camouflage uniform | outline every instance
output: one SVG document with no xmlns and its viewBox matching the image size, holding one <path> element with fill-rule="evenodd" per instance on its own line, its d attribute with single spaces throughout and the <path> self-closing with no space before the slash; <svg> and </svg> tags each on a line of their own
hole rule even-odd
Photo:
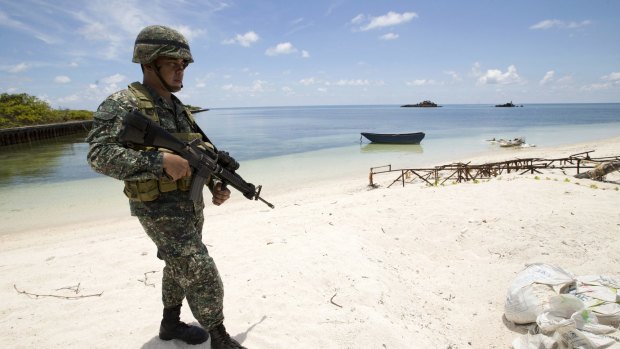
<svg viewBox="0 0 620 349">
<path fill-rule="evenodd" d="M 215 264 L 202 241 L 203 212 L 204 204 L 202 198 L 196 202 L 190 200 L 188 191 L 175 190 L 168 192 L 162 192 L 156 200 L 146 202 L 130 200 L 130 213 L 138 218 L 145 231 L 158 248 L 158 254 L 165 262 L 162 285 L 162 297 L 164 308 L 180 305 L 185 296 L 194 316 L 205 329 L 212 329 L 223 322 L 223 285 Z M 163 154 L 156 150 L 136 150 L 124 148 L 117 140 L 123 118 L 129 111 L 138 108 L 138 99 L 129 90 L 125 89 L 110 96 L 102 103 L 94 114 L 94 125 L 87 138 L 90 148 L 87 158 L 91 167 L 100 173 L 120 180 L 129 181 L 157 179 L 163 176 Z M 173 95 L 174 106 L 170 104 L 147 87 L 151 95 L 161 126 L 171 133 L 188 132 L 196 132 L 181 102 Z"/>
</svg>

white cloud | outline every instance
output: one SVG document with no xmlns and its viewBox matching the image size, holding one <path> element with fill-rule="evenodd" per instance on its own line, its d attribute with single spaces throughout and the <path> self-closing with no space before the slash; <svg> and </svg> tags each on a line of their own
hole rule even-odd
<svg viewBox="0 0 620 349">
<path fill-rule="evenodd" d="M 444 74 L 451 76 L 453 81 L 460 81 L 461 79 L 458 73 L 454 71 L 444 71 Z"/>
<path fill-rule="evenodd" d="M 289 42 L 285 42 L 287 43 L 280 43 L 275 46 L 276 47 L 271 47 L 266 50 L 265 54 L 269 56 L 274 56 L 284 54 L 291 54 L 297 52 L 297 49 Z"/>
<path fill-rule="evenodd" d="M 172 26 L 170 27 L 180 32 L 186 39 L 190 44 L 191 45 L 192 40 L 193 40 L 198 37 L 202 36 L 206 34 L 206 30 L 198 28 L 192 28 L 188 26 L 184 25 L 181 25 L 177 26 Z"/>
<path fill-rule="evenodd" d="M 498 84 L 503 85 L 520 83 L 522 80 L 518 74 L 516 67 L 514 65 L 510 65 L 505 73 L 497 69 L 493 69 L 487 70 L 487 72 L 478 78 L 478 83 L 483 85 L 488 84 Z"/>
<path fill-rule="evenodd" d="M 620 72 L 613 72 L 609 74 L 602 77 L 601 78 L 602 80 L 609 81 L 616 83 L 620 83 Z"/>
<path fill-rule="evenodd" d="M 287 86 L 283 86 L 281 89 L 281 90 L 285 95 L 290 96 L 295 95 L 295 91 L 291 88 Z"/>
<path fill-rule="evenodd" d="M 620 72 L 613 72 L 600 78 L 605 82 L 599 83 L 595 83 L 588 85 L 582 87 L 581 90 L 592 91 L 608 89 L 620 86 Z"/>
<path fill-rule="evenodd" d="M 117 85 L 126 79 L 122 74 L 115 74 L 104 78 L 99 81 L 100 82 L 90 84 L 85 88 L 75 93 L 62 97 L 57 98 L 56 102 L 60 104 L 71 104 L 77 102 L 82 103 L 87 102 L 98 103 L 111 94 L 119 90 L 121 88 Z"/>
<path fill-rule="evenodd" d="M 554 79 L 555 73 L 555 71 L 551 70 L 552 71 L 548 71 L 540 82 L 539 81 L 540 85 L 544 85 L 550 82 Z"/>
<path fill-rule="evenodd" d="M 94 41 L 116 41 L 120 39 L 115 37 L 110 31 L 108 31 L 105 25 L 99 22 L 91 22 L 78 29 L 78 33 L 85 37 L 87 40 Z"/>
<path fill-rule="evenodd" d="M 262 80 L 254 80 L 250 86 L 228 84 L 221 87 L 223 90 L 236 93 L 248 93 L 252 94 L 265 91 L 265 86 L 267 82 Z"/>
<path fill-rule="evenodd" d="M 309 78 L 306 78 L 299 81 L 300 84 L 307 86 L 312 85 L 319 82 L 313 77 Z"/>
<path fill-rule="evenodd" d="M 233 38 L 223 41 L 224 44 L 238 44 L 244 47 L 248 47 L 257 42 L 260 38 L 258 34 L 257 34 L 253 31 L 249 31 L 242 35 L 238 34 Z"/>
<path fill-rule="evenodd" d="M 381 36 L 380 37 L 381 40 L 389 41 L 391 40 L 395 40 L 399 38 L 399 35 L 394 33 L 388 33 Z"/>
<path fill-rule="evenodd" d="M 19 30 L 25 32 L 46 43 L 47 44 L 51 44 L 58 43 L 60 40 L 56 38 L 42 32 L 18 20 L 13 19 L 3 11 L 0 11 L 0 26 L 5 26 L 10 28 Z"/>
<path fill-rule="evenodd" d="M 475 62 L 472 67 L 471 72 L 470 74 L 475 77 L 479 77 L 482 73 L 481 72 L 481 66 L 479 62 Z"/>
<path fill-rule="evenodd" d="M 117 84 L 122 82 L 126 80 L 127 78 L 123 75 L 118 73 L 107 77 L 102 78 L 101 81 L 102 83 L 110 85 L 111 84 Z"/>
<path fill-rule="evenodd" d="M 351 20 L 351 23 L 354 24 L 358 24 L 362 23 L 365 19 L 365 16 L 363 14 L 359 14 Z"/>
<path fill-rule="evenodd" d="M 574 78 L 570 75 L 566 75 L 556 80 L 556 84 L 563 85 L 567 85 L 571 83 L 572 83 L 573 79 Z"/>
<path fill-rule="evenodd" d="M 309 52 L 305 50 L 302 50 L 301 54 L 302 56 L 302 58 L 309 58 L 310 56 Z"/>
<path fill-rule="evenodd" d="M 160 23 L 168 26 L 180 32 L 192 44 L 192 39 L 206 34 L 205 30 L 183 24 L 177 25 L 169 22 L 177 15 L 167 5 L 156 3 L 150 3 L 148 11 L 137 1 L 88 1 L 81 7 L 72 11 L 68 11 L 75 19 L 83 24 L 75 31 L 88 40 L 103 43 L 104 47 L 99 46 L 95 53 L 100 57 L 112 60 L 125 55 L 130 51 L 134 40 L 139 31 L 149 24 Z M 182 19 L 178 22 L 183 23 Z"/>
<path fill-rule="evenodd" d="M 358 79 L 346 80 L 342 79 L 334 83 L 334 85 L 343 86 L 366 86 L 371 85 L 369 81 L 365 79 Z"/>
<path fill-rule="evenodd" d="M 611 83 L 595 83 L 581 87 L 581 90 L 588 91 L 593 91 L 609 89 L 612 85 Z"/>
<path fill-rule="evenodd" d="M 423 86 L 438 85 L 438 84 L 435 80 L 429 79 L 417 79 L 415 80 L 406 82 L 406 85 L 411 86 Z"/>
<path fill-rule="evenodd" d="M 266 83 L 266 81 L 260 80 L 255 80 L 252 85 L 250 89 L 251 92 L 262 92 L 264 91 L 264 87 Z"/>
<path fill-rule="evenodd" d="M 62 76 L 57 76 L 54 78 L 54 82 L 57 83 L 62 84 L 66 84 L 71 82 L 71 79 L 67 76 L 60 75 Z"/>
<path fill-rule="evenodd" d="M 414 12 L 410 12 L 398 13 L 391 11 L 386 14 L 378 17 L 370 17 L 369 23 L 361 27 L 360 30 L 365 31 L 379 28 L 399 25 L 410 21 L 419 16 Z M 358 20 L 362 20 L 366 18 L 361 18 Z"/>
<path fill-rule="evenodd" d="M 6 71 L 8 71 L 10 73 L 19 73 L 27 70 L 30 67 L 25 63 L 23 62 L 18 64 L 7 68 Z"/>
<path fill-rule="evenodd" d="M 575 29 L 579 28 L 584 27 L 591 24 L 591 20 L 586 20 L 579 22 L 566 22 L 561 20 L 555 19 L 548 19 L 539 22 L 529 27 L 529 29 L 536 30 L 544 30 L 553 28 L 564 29 Z"/>
</svg>

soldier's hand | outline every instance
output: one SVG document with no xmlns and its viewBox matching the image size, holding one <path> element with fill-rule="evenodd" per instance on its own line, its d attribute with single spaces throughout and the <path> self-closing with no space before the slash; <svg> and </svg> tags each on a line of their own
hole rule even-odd
<svg viewBox="0 0 620 349">
<path fill-rule="evenodd" d="M 213 195 L 212 199 L 212 203 L 217 206 L 221 205 L 223 203 L 230 198 L 231 193 L 229 189 L 225 187 L 225 188 L 222 189 L 222 184 L 223 183 L 219 182 L 213 187 L 212 193 Z"/>
<path fill-rule="evenodd" d="M 187 160 L 175 154 L 163 152 L 163 168 L 165 172 L 171 179 L 175 181 L 183 177 L 191 175 L 191 169 Z"/>
</svg>

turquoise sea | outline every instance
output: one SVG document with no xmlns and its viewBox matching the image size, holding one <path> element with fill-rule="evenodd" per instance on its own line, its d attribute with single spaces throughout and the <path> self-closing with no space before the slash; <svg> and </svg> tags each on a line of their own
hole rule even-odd
<svg viewBox="0 0 620 349">
<path fill-rule="evenodd" d="M 397 167 L 418 167 L 439 165 L 473 155 L 504 151 L 485 139 L 525 137 L 527 142 L 543 148 L 620 136 L 620 104 L 527 104 L 517 108 L 496 108 L 491 105 L 446 105 L 440 108 L 404 108 L 394 105 L 279 107 L 213 109 L 196 115 L 197 122 L 219 148 L 227 151 L 241 163 L 240 173 L 247 181 L 264 185 L 264 197 L 283 188 L 313 181 L 353 175 L 365 180 L 370 167 L 391 164 Z M 107 208 L 128 213 L 119 182 L 94 173 L 88 166 L 85 159 L 88 148 L 81 135 L 0 148 L 0 220 L 13 222 L 0 228 L 0 233 L 52 224 L 42 217 L 25 223 L 34 211 L 44 211 L 48 218 L 59 224 L 82 218 L 67 213 L 90 202 L 98 202 L 103 213 Z M 427 135 L 420 145 L 389 145 L 369 144 L 365 139 L 360 142 L 360 132 L 399 133 L 423 131 Z M 65 212 L 60 207 L 74 207 Z"/>
</svg>

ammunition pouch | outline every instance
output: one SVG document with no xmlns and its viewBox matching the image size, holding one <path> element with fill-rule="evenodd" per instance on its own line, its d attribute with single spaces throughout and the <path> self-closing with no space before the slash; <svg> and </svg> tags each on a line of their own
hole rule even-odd
<svg viewBox="0 0 620 349">
<path fill-rule="evenodd" d="M 159 198 L 162 193 L 170 192 L 178 190 L 185 192 L 189 191 L 191 186 L 192 178 L 191 176 L 184 177 L 176 181 L 174 181 L 165 176 L 158 179 L 154 179 L 134 181 L 125 181 L 124 194 L 132 201 L 137 201 L 146 202 L 153 201 Z"/>
</svg>

